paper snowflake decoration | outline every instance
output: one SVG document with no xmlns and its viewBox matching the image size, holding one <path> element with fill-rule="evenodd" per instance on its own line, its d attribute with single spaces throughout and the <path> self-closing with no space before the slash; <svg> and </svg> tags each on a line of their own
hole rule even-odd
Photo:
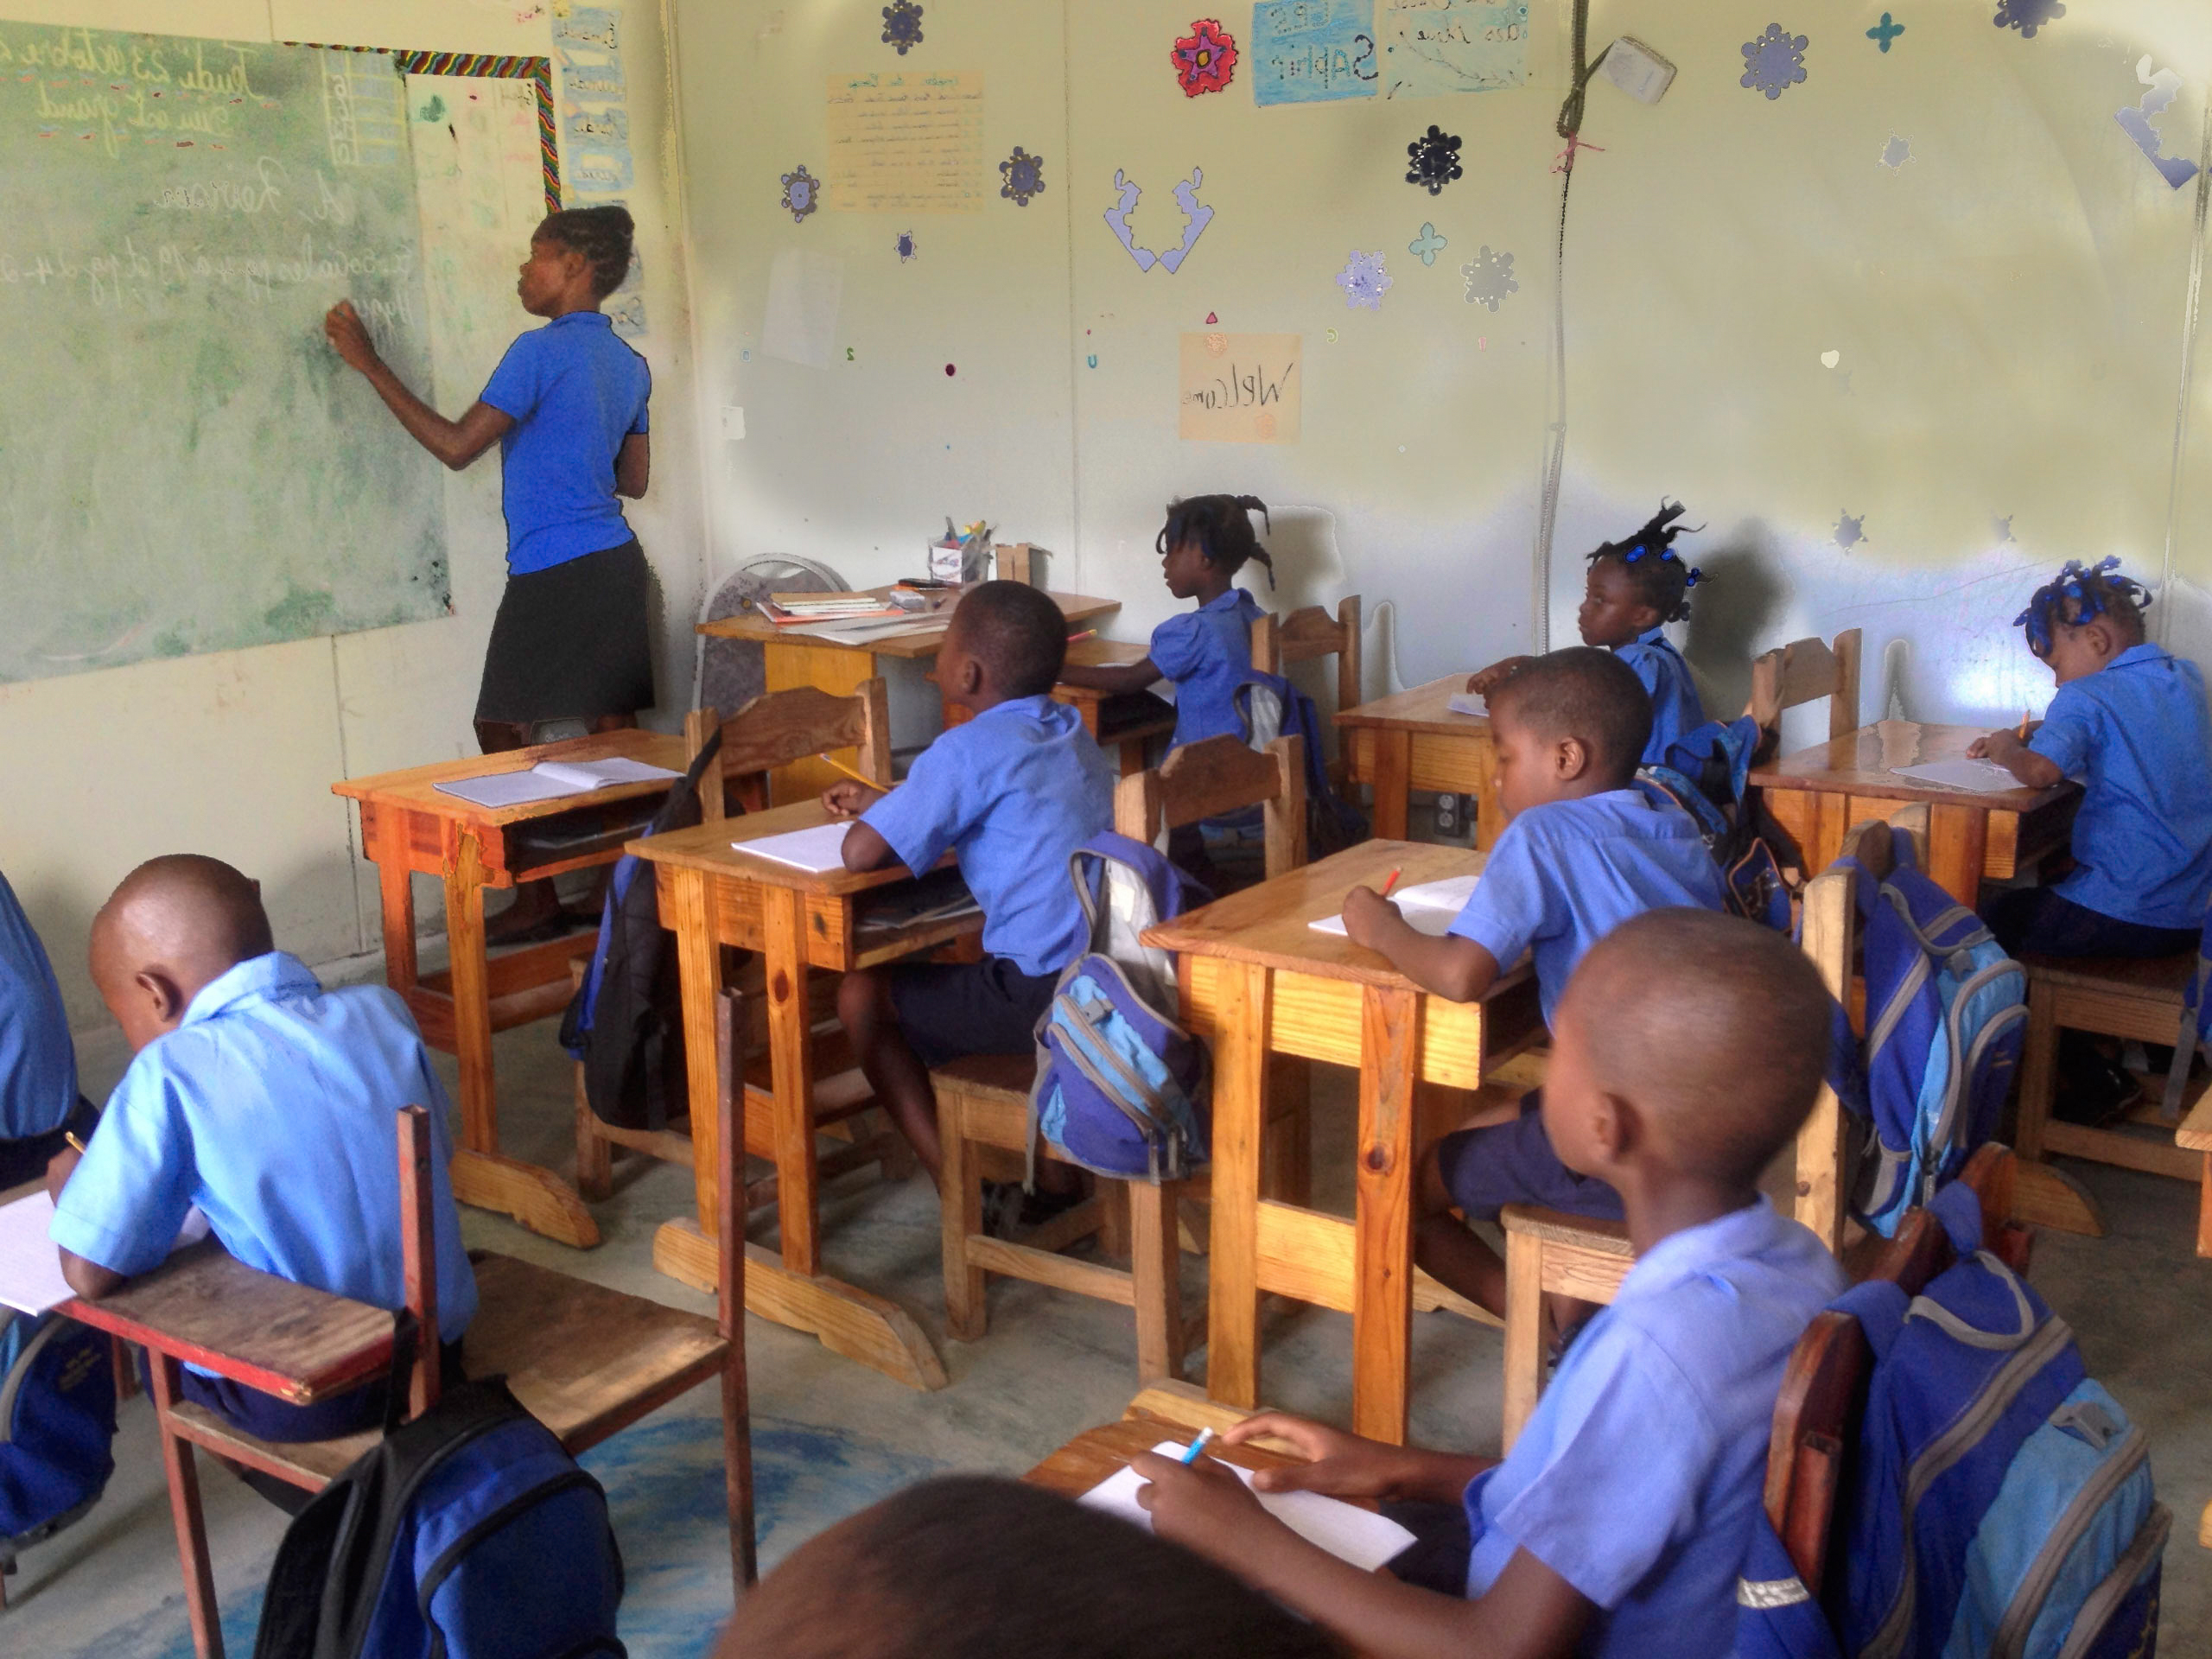
<svg viewBox="0 0 2212 1659">
<path fill-rule="evenodd" d="M 914 234 L 909 230 L 899 233 L 894 239 L 894 251 L 902 263 L 912 262 L 918 255 L 918 245 Z"/>
<path fill-rule="evenodd" d="M 816 211 L 819 205 L 820 181 L 810 175 L 803 163 L 792 172 L 781 175 L 782 194 L 781 207 L 792 214 L 796 224 Z"/>
<path fill-rule="evenodd" d="M 1865 515 L 1853 516 L 1846 512 L 1840 512 L 1839 521 L 1833 532 L 1833 540 L 1839 548 L 1847 550 L 1866 539 L 1863 528 Z"/>
<path fill-rule="evenodd" d="M 1029 155 L 1017 144 L 1009 158 L 998 165 L 1003 179 L 1001 195 L 1025 207 L 1033 197 L 1045 189 L 1041 157 Z"/>
<path fill-rule="evenodd" d="M 2067 8 L 2057 0 L 2000 0 L 1992 21 L 1996 27 L 2014 29 L 2025 38 L 2033 38 L 2043 26 L 2064 16 Z"/>
<path fill-rule="evenodd" d="M 1379 309 L 1384 296 L 1395 280 L 1385 270 L 1385 255 L 1381 250 L 1370 255 L 1354 250 L 1349 253 L 1347 265 L 1333 279 L 1344 291 L 1348 308 Z"/>
<path fill-rule="evenodd" d="M 1178 39 L 1170 54 L 1186 98 L 1221 91 L 1230 83 L 1238 55 L 1234 39 L 1224 31 L 1217 19 L 1202 19 L 1192 22 L 1191 36 Z"/>
<path fill-rule="evenodd" d="M 881 38 L 883 43 L 893 44 L 901 57 L 923 41 L 922 29 L 923 8 L 914 0 L 893 0 L 893 3 L 882 8 L 884 24 Z"/>
<path fill-rule="evenodd" d="M 1448 238 L 1437 232 L 1433 224 L 1425 222 L 1419 236 L 1408 245 L 1408 251 L 1421 258 L 1425 266 L 1433 266 L 1437 254 L 1448 246 Z"/>
<path fill-rule="evenodd" d="M 1899 136 L 1892 135 L 1878 157 L 1881 163 L 1895 172 L 1913 160 L 1909 142 Z"/>
<path fill-rule="evenodd" d="M 1762 35 L 1740 48 L 1747 67 L 1738 85 L 1762 92 L 1770 101 L 1778 99 L 1789 86 L 1806 81 L 1804 54 L 1809 37 L 1789 35 L 1778 23 L 1770 23 Z"/>
<path fill-rule="evenodd" d="M 1459 268 L 1465 281 L 1465 302 L 1483 304 L 1495 314 L 1505 296 L 1518 291 L 1519 285 L 1513 273 L 1514 256 L 1510 253 L 1495 253 L 1485 245 L 1480 247 L 1475 258 Z"/>
<path fill-rule="evenodd" d="M 1461 178 L 1463 170 L 1458 155 L 1462 142 L 1459 137 L 1445 134 L 1433 124 L 1423 136 L 1407 146 L 1411 163 L 1405 176 L 1408 183 L 1425 186 L 1432 195 L 1439 194 L 1446 183 Z"/>
</svg>

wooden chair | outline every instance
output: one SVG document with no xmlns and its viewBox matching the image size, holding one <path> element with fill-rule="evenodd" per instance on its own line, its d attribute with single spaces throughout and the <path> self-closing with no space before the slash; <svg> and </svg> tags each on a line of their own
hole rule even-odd
<svg viewBox="0 0 2212 1659">
<path fill-rule="evenodd" d="M 810 686 L 756 696 L 725 722 L 711 707 L 691 711 L 685 721 L 686 765 L 696 759 L 720 724 L 721 752 L 701 775 L 700 793 L 702 822 L 723 822 L 732 797 L 748 812 L 767 808 L 769 773 L 796 760 L 846 747 L 857 751 L 856 770 L 887 789 L 892 785 L 886 683 L 880 677 L 866 682 L 850 696 L 834 696 Z M 581 1063 L 575 1074 L 577 1190 L 590 1203 L 611 1196 L 613 1157 L 626 1152 L 692 1167 L 691 1140 L 685 1128 L 632 1128 L 608 1124 L 590 1109 Z M 737 1002 L 735 1023 L 722 1022 L 744 1042 L 722 1048 L 725 1085 L 735 1055 L 740 1073 L 766 1065 L 765 986 L 757 958 L 731 964 Z M 849 1058 L 818 1067 L 817 1124 L 849 1141 L 846 1121 L 871 1108 L 874 1101 Z M 904 1179 L 912 1167 L 905 1143 L 886 1125 L 866 1137 L 867 1155 L 844 1162 L 882 1162 L 892 1179 Z M 817 1019 L 834 1046 L 834 980 L 817 976 Z M 671 1072 L 671 1122 L 681 1123 L 684 1109 L 681 1067 Z M 571 965 L 571 986 L 581 988 L 588 963 L 582 959 Z M 758 1202 L 772 1201 L 772 1184 Z"/>
<path fill-rule="evenodd" d="M 183 1362 L 305 1405 L 384 1375 L 391 1362 L 394 1317 L 385 1311 L 304 1287 L 245 1267 L 210 1242 L 181 1254 L 99 1302 L 64 1304 L 67 1315 L 147 1348 L 159 1435 L 183 1570 L 188 1619 L 199 1659 L 221 1659 L 223 1644 L 193 1446 L 310 1491 L 318 1491 L 377 1443 L 377 1432 L 300 1445 L 264 1442 L 181 1397 Z M 723 1249 L 717 1319 L 709 1319 L 493 1253 L 472 1252 L 480 1305 L 463 1341 L 471 1376 L 503 1375 L 515 1396 L 574 1453 L 588 1449 L 702 1382 L 720 1377 L 733 1575 L 740 1590 L 756 1577 L 747 1389 L 743 1339 L 743 1251 Z M 409 1418 L 436 1404 L 440 1384 L 429 1117 L 422 1107 L 399 1113 L 402 1230 L 407 1306 L 420 1326 L 419 1347 L 409 1380 Z M 734 1184 L 725 1185 L 721 1235 L 737 1237 Z"/>
<path fill-rule="evenodd" d="M 1609 1302 L 1634 1260 L 1624 1226 L 1530 1206 L 1511 1205 L 1503 1211 L 1508 1281 L 1504 1344 L 1503 1442 L 1509 1447 L 1536 1407 L 1543 1380 L 1542 1311 L 1548 1292 L 1596 1302 Z M 1794 1215 L 1841 1258 L 1846 1246 L 1846 1196 L 1841 1190 L 1844 1121 L 1840 1102 L 1825 1083 L 1792 1147 L 1769 1178 L 1770 1189 L 1785 1167 Z M 1863 1027 L 1864 1014 L 1853 993 L 1858 921 L 1850 871 L 1834 866 L 1808 885 L 1803 899 L 1802 944 L 1828 988 Z M 1874 819 L 1857 825 L 1845 836 L 1844 851 L 1881 878 L 1892 868 L 1891 823 Z M 1912 836 L 1916 856 L 1924 861 L 1929 815 L 1924 804 L 1901 810 L 1894 823 Z"/>
<path fill-rule="evenodd" d="M 2188 1077 L 2196 1050 L 2197 1013 L 2192 995 L 2199 956 L 2194 949 L 2174 957 L 2143 960 L 2023 957 L 2029 983 L 2029 1020 L 2022 1061 L 2016 1141 L 2022 1158 L 2031 1160 L 2064 1154 L 2197 1183 L 2201 1191 L 2195 1250 L 2199 1256 L 2212 1256 L 2212 1093 L 2200 1089 L 2193 1110 L 2183 1116 Z M 2126 1128 L 2069 1123 L 2052 1118 L 2060 1030 L 2064 1028 L 2175 1047 L 2160 1097 L 2128 1109 L 2127 1123 L 2155 1131 L 2147 1136 Z M 2102 1236 L 2103 1221 L 2093 1201 L 2082 1195 L 2082 1209 L 2072 1214 L 2056 1211 L 2042 1217 L 2043 1224 Z"/>
<path fill-rule="evenodd" d="M 1824 698 L 1828 699 L 1830 739 L 1841 737 L 1859 729 L 1861 631 L 1856 628 L 1840 632 L 1831 644 L 1809 636 L 1770 651 L 1753 660 L 1751 698 L 1745 712 L 1756 717 L 1764 734 L 1761 752 L 1770 752 L 1778 741 L 1780 715 L 1785 709 Z"/>
<path fill-rule="evenodd" d="M 1179 1287 L 1179 1199 L 1204 1187 L 1204 1174 L 1183 1182 L 1100 1182 L 1101 1191 L 1019 1244 L 989 1236 L 982 1231 L 982 1191 L 985 1160 L 995 1152 L 1004 1170 L 1026 1149 L 1033 1063 L 1028 1057 L 975 1055 L 932 1071 L 943 1153 L 943 1253 L 949 1333 L 962 1340 L 977 1340 L 987 1332 L 986 1273 L 1017 1277 L 1131 1306 L 1135 1311 L 1140 1380 L 1179 1376 L 1186 1343 Z M 1151 844 L 1171 828 L 1255 805 L 1262 808 L 1268 874 L 1273 876 L 1304 863 L 1306 815 L 1302 752 L 1296 737 L 1281 738 L 1259 753 L 1226 734 L 1179 748 L 1161 768 L 1123 779 L 1116 793 L 1116 830 Z M 1126 1193 L 1131 1268 L 1127 1270 L 1071 1259 L 1058 1252 L 1109 1224 L 1109 1203 Z M 1277 1179 L 1294 1181 L 1301 1151 L 1293 1133 L 1283 1157 L 1294 1166 Z"/>
<path fill-rule="evenodd" d="M 1306 607 L 1281 617 L 1266 615 L 1254 623 L 1253 665 L 1260 671 L 1281 676 L 1289 665 L 1334 654 L 1337 658 L 1337 714 L 1356 707 L 1363 701 L 1362 598 L 1355 594 L 1341 600 L 1333 621 L 1322 606 Z M 1329 769 L 1339 790 L 1344 787 L 1342 755 Z"/>
</svg>

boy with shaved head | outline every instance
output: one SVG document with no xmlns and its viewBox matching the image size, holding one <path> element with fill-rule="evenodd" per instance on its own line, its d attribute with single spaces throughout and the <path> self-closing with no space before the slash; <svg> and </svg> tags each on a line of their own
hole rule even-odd
<svg viewBox="0 0 2212 1659">
<path fill-rule="evenodd" d="M 93 921 L 92 975 L 135 1054 L 83 1156 L 65 1150 L 48 1167 L 57 1208 L 51 1230 L 72 1288 L 94 1300 L 162 1262 L 190 1207 L 199 1207 L 225 1249 L 249 1266 L 318 1289 L 395 1310 L 404 1304 L 396 1113 L 409 1103 L 429 1109 L 434 1140 L 433 1183 L 439 1324 L 453 1363 L 477 1298 L 448 1179 L 449 1106 L 413 1022 L 397 996 L 380 986 L 326 990 L 298 958 L 276 949 L 257 885 L 230 866 L 207 856 L 174 855 L 150 860 L 127 876 Z M 188 1370 L 184 1394 L 266 1440 L 328 1439 L 383 1421 L 382 1382 L 305 1408 Z"/>
<path fill-rule="evenodd" d="M 1761 1496 L 1770 1421 L 1788 1356 L 1810 1318 L 1843 1287 L 1839 1267 L 1810 1230 L 1777 1214 L 1757 1185 L 1761 1173 L 1810 1111 L 1827 1058 L 1832 1002 L 1809 961 L 1780 936 L 1749 922 L 1699 911 L 1662 909 L 1626 922 L 1585 955 L 1554 1015 L 1554 1052 L 1541 1112 L 1560 1160 L 1619 1192 L 1637 1259 L 1613 1300 L 1567 1351 L 1536 1411 L 1502 1463 L 1380 1444 L 1278 1413 L 1260 1414 L 1228 1431 L 1228 1444 L 1269 1433 L 1296 1443 L 1313 1462 L 1256 1477 L 1262 1490 L 1302 1488 L 1347 1497 L 1460 1504 L 1468 1532 L 1459 1594 L 1357 1571 L 1304 1541 L 1267 1513 L 1224 1466 L 1141 1456 L 1133 1463 L 1153 1484 L 1140 1493 L 1160 1535 L 1197 1549 L 1368 1655 L 1418 1659 L 1449 1652 L 1545 1659 L 1726 1655 L 1732 1648 L 1735 1585 Z"/>
</svg>

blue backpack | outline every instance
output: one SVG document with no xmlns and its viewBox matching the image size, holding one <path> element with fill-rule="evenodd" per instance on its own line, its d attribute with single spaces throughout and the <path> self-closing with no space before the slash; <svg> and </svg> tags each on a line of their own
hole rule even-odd
<svg viewBox="0 0 2212 1659">
<path fill-rule="evenodd" d="M 1748 773 L 1762 734 L 1757 722 L 1748 715 L 1730 722 L 1711 721 L 1682 734 L 1668 746 L 1663 761 L 1642 766 L 1636 782 L 1646 794 L 1674 804 L 1692 817 L 1720 869 L 1728 912 L 1787 933 L 1791 928 L 1791 892 L 1786 872 L 1802 869 L 1802 857 L 1794 841 L 1748 790 Z"/>
<path fill-rule="evenodd" d="M 1371 830 L 1365 815 L 1336 792 L 1323 760 L 1319 717 L 1313 699 L 1282 677 L 1253 669 L 1236 686 L 1231 696 L 1249 745 L 1261 750 L 1280 735 L 1295 735 L 1301 740 L 1305 761 L 1309 858 L 1318 859 L 1369 839 Z"/>
<path fill-rule="evenodd" d="M 621 1659 L 626 1651 L 614 1633 L 624 1577 L 602 1488 L 511 1395 L 501 1379 L 490 1377 L 449 1388 L 432 1410 L 394 1430 L 309 1502 L 286 1532 L 272 1567 L 256 1643 L 256 1659 Z"/>
<path fill-rule="evenodd" d="M 1955 1183 L 1929 1205 L 1961 1252 L 1961 1260 L 1910 1301 L 1897 1285 L 1871 1281 L 1848 1289 L 1834 1306 L 1858 1318 L 1876 1357 L 1858 1456 L 1839 1528 L 1849 1567 L 1841 1622 L 1844 1652 L 1854 1656 L 2076 1659 L 2100 1630 L 2115 1655 L 2152 1653 L 2162 1554 L 2171 1516 L 2155 1502 L 2144 1435 L 2101 1385 L 2088 1378 L 2070 1330 L 1998 1258 L 1980 1249 L 1979 1199 Z"/>
<path fill-rule="evenodd" d="M 1032 1173 L 1039 1136 L 1094 1173 L 1126 1179 L 1180 1179 L 1208 1158 L 1210 1058 L 1203 1044 L 1179 1023 L 1176 969 L 1173 954 L 1140 943 L 1142 931 L 1209 899 L 1205 890 L 1149 846 L 1109 831 L 1071 855 L 1071 874 L 1090 932 L 1087 950 L 1062 971 L 1052 1002 L 1037 1028 L 1037 1073 L 1031 1096 L 1029 1147 Z"/>
<path fill-rule="evenodd" d="M 103 1333 L 55 1314 L 35 1318 L 0 1310 L 0 1573 L 12 1573 L 17 1553 L 55 1534 L 83 1516 L 99 1497 L 113 1469 L 112 1444 L 118 1423 L 111 1340 Z"/>
<path fill-rule="evenodd" d="M 1866 1226 L 1891 1236 L 1909 1208 L 1929 1202 L 1938 1187 L 1955 1176 L 1971 1153 L 1993 1135 L 2017 1067 L 2025 1033 L 2026 973 L 1997 945 L 1981 921 L 1916 868 L 1910 836 L 1894 830 L 1895 868 L 1884 882 L 1856 865 L 1855 903 L 1863 927 L 1867 1030 L 1864 1050 L 1866 1105 L 1872 1134 L 1854 1187 L 1854 1205 Z"/>
</svg>

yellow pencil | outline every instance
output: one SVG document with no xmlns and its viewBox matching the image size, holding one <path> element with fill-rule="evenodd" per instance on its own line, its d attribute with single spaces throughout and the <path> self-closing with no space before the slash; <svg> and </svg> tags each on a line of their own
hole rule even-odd
<svg viewBox="0 0 2212 1659">
<path fill-rule="evenodd" d="M 817 758 L 846 777 L 881 792 L 886 788 L 855 769 L 836 760 L 826 753 L 817 753 Z"/>
<path fill-rule="evenodd" d="M 65 1138 L 68 1145 L 81 1155 L 88 1154 L 88 1147 L 73 1131 L 65 1131 Z"/>
</svg>

